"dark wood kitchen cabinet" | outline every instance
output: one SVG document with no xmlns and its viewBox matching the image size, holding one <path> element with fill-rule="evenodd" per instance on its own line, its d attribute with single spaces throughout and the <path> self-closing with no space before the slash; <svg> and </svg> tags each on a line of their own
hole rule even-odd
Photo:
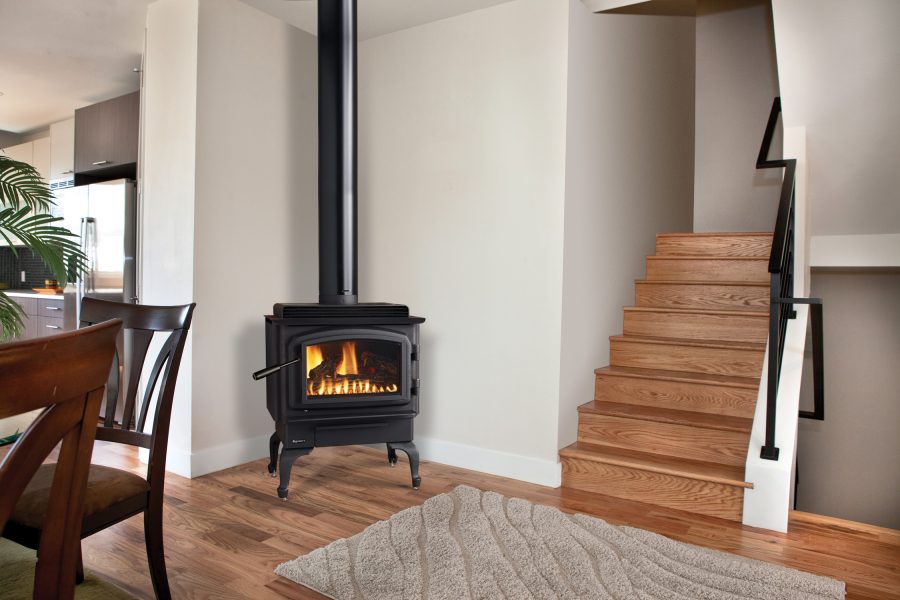
<svg viewBox="0 0 900 600">
<path fill-rule="evenodd" d="M 64 299 L 60 296 L 45 297 L 41 296 L 18 297 L 14 296 L 10 298 L 22 307 L 25 314 L 23 331 L 17 339 L 28 339 L 58 334 L 64 332 Z"/>
<path fill-rule="evenodd" d="M 139 108 L 139 91 L 79 109 L 75 110 L 74 155 L 74 168 L 76 176 L 76 184 L 87 183 L 124 177 L 134 178 L 136 174 L 136 166 L 138 155 Z"/>
</svg>

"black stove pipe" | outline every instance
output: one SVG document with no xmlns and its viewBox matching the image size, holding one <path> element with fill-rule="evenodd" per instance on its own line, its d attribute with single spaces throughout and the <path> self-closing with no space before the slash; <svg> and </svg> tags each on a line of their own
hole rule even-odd
<svg viewBox="0 0 900 600">
<path fill-rule="evenodd" d="M 318 0 L 318 107 L 319 173 L 319 303 L 324 304 L 357 304 L 357 60 L 356 51 L 357 21 L 356 0 Z"/>
</svg>

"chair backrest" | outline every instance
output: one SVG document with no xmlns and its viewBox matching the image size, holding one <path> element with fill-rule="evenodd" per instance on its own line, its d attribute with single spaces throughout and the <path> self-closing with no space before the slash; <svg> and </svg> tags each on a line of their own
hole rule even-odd
<svg viewBox="0 0 900 600">
<path fill-rule="evenodd" d="M 112 319 L 122 319 L 125 334 L 116 353 L 116 361 L 109 375 L 106 410 L 96 435 L 96 439 L 128 444 L 150 449 L 147 476 L 153 490 L 153 480 L 164 478 L 165 463 L 170 421 L 178 371 L 195 304 L 175 306 L 146 306 L 86 298 L 82 300 L 80 315 L 81 323 L 90 325 Z M 115 418 L 119 401 L 122 405 L 121 418 L 117 423 Z M 147 422 L 151 407 L 154 407 L 150 426 Z M 157 352 L 150 352 L 151 348 L 158 348 Z"/>
<path fill-rule="evenodd" d="M 23 491 L 41 464 L 62 439 L 38 551 L 34 592 L 34 598 L 73 598 L 85 490 L 96 428 L 96 417 L 115 350 L 116 339 L 121 327 L 121 321 L 112 321 L 96 326 L 55 336 L 0 345 L 0 419 L 42 408 L 46 408 L 14 444 L 0 464 L 0 531 L 2 531 Z"/>
</svg>

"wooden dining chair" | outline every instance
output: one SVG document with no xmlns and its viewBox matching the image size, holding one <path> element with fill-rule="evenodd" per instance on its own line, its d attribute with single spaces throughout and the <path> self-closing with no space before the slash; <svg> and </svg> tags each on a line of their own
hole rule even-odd
<svg viewBox="0 0 900 600">
<path fill-rule="evenodd" d="M 0 464 L 0 530 L 3 530 L 28 484 L 58 443 L 62 442 L 52 480 L 48 482 L 47 497 L 40 525 L 42 532 L 34 547 L 38 550 L 32 598 L 49 599 L 72 599 L 74 594 L 76 566 L 80 551 L 80 527 L 90 461 L 96 429 L 96 420 L 122 322 L 116 320 L 77 331 L 39 339 L 0 345 L 0 419 L 45 408 L 9 450 Z"/>
<path fill-rule="evenodd" d="M 94 464 L 90 466 L 81 532 L 82 539 L 143 511 L 145 541 L 152 584 L 157 598 L 171 598 L 166 571 L 163 547 L 163 505 L 166 457 L 170 421 L 178 371 L 195 304 L 176 306 L 144 306 L 85 298 L 81 305 L 81 323 L 88 325 L 115 318 L 123 322 L 125 336 L 109 375 L 106 406 L 95 439 L 135 446 L 150 450 L 145 478 L 125 470 Z M 53 467 L 41 468 L 26 491 L 33 494 L 18 504 L 3 535 L 33 549 L 40 538 L 40 518 L 46 506 Z M 79 580 L 83 577 L 80 560 L 77 564 Z"/>
</svg>

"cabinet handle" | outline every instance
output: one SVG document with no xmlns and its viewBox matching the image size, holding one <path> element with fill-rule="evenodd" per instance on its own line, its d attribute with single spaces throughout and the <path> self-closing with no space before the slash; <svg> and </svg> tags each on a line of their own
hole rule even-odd
<svg viewBox="0 0 900 600">
<path fill-rule="evenodd" d="M 55 306 L 45 306 L 44 308 L 48 310 L 52 310 L 57 311 L 63 310 L 63 308 Z"/>
<path fill-rule="evenodd" d="M 57 325 L 45 325 L 46 328 L 55 329 L 62 329 L 62 327 Z"/>
<path fill-rule="evenodd" d="M 107 164 L 111 161 L 107 160 L 103 160 L 101 161 L 97 161 L 92 163 L 93 166 L 98 166 Z"/>
<path fill-rule="evenodd" d="M 61 174 L 65 175 L 67 174 L 71 174 L 75 172 L 72 170 L 64 170 L 66 171 L 62 171 Z"/>
</svg>

